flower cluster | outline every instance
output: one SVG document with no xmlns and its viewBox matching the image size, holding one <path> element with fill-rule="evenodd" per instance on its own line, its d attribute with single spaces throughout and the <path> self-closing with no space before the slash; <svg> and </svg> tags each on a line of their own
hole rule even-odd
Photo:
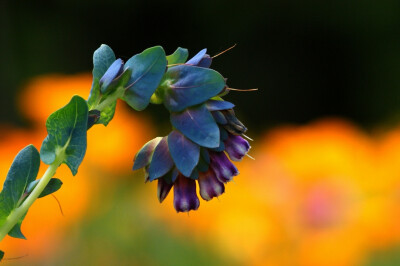
<svg viewBox="0 0 400 266">
<path fill-rule="evenodd" d="M 170 66 L 165 74 L 152 98 L 154 102 L 163 103 L 170 112 L 170 119 L 173 129 L 168 136 L 158 137 L 150 141 L 136 154 L 133 169 L 145 168 L 146 181 L 158 180 L 158 198 L 161 203 L 168 195 L 172 187 L 174 188 L 174 206 L 177 212 L 185 212 L 198 209 L 200 203 L 196 191 L 196 180 L 199 186 L 200 196 L 207 201 L 219 196 L 225 191 L 225 183 L 231 181 L 233 177 L 239 174 L 238 169 L 231 161 L 240 161 L 250 148 L 249 143 L 242 137 L 247 129 L 235 116 L 232 103 L 225 101 L 220 97 L 227 93 L 226 80 L 216 71 L 209 69 L 212 59 L 204 49 L 185 63 L 172 64 L 168 59 Z"/>
</svg>

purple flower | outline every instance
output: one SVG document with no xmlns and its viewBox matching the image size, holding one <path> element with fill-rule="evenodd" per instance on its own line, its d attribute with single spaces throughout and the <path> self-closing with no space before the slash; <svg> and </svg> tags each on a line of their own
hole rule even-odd
<svg viewBox="0 0 400 266">
<path fill-rule="evenodd" d="M 247 141 L 243 138 L 241 136 L 229 134 L 227 139 L 224 142 L 225 146 L 225 150 L 229 156 L 229 158 L 233 161 L 241 161 L 242 159 L 248 152 L 251 147 Z"/>
<path fill-rule="evenodd" d="M 198 210 L 200 203 L 196 191 L 196 184 L 195 180 L 185 177 L 179 174 L 174 184 L 174 207 L 177 212 L 188 212 L 191 210 Z"/>
<path fill-rule="evenodd" d="M 209 167 L 208 171 L 199 173 L 198 184 L 199 182 L 200 193 L 201 197 L 205 200 L 208 201 L 215 197 L 219 196 L 225 192 L 225 188 L 223 183 L 222 183 L 217 179 L 215 174 L 213 170 Z"/>
<path fill-rule="evenodd" d="M 226 183 L 232 180 L 233 176 L 235 176 L 239 174 L 238 170 L 234 164 L 228 159 L 224 152 L 213 152 L 209 151 L 210 159 L 210 166 L 213 170 L 218 180 L 223 183 Z"/>
</svg>

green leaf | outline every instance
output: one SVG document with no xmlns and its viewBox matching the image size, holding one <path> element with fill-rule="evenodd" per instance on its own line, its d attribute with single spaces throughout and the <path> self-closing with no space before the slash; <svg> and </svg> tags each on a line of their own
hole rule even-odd
<svg viewBox="0 0 400 266">
<path fill-rule="evenodd" d="M 52 178 L 41 193 L 38 198 L 41 198 L 48 195 L 53 193 L 59 190 L 63 184 L 62 181 L 56 178 Z M 37 179 L 29 184 L 27 190 L 26 188 L 26 193 L 29 195 L 33 190 L 39 182 L 42 179 Z"/>
<path fill-rule="evenodd" d="M 178 47 L 173 54 L 170 55 L 166 57 L 169 65 L 174 64 L 176 64 L 185 63 L 188 57 L 188 50 L 184 48 Z"/>
<path fill-rule="evenodd" d="M 21 231 L 21 226 L 24 219 L 27 213 L 25 213 L 22 217 L 9 232 L 8 235 L 15 238 L 25 239 L 26 241 L 26 238 Z"/>
<path fill-rule="evenodd" d="M 1 262 L 4 256 L 4 252 L 0 250 L 0 262 Z"/>
<path fill-rule="evenodd" d="M 85 100 L 78 96 L 74 96 L 68 104 L 62 108 L 51 114 L 46 123 L 48 135 L 43 142 L 40 154 L 42 161 L 47 164 L 52 164 L 56 159 L 60 160 L 60 163 L 65 163 L 70 169 L 73 175 L 76 175 L 78 168 L 82 161 L 86 151 L 87 143 L 87 131 L 88 107 Z"/>
<path fill-rule="evenodd" d="M 15 158 L 12 164 L 5 180 L 2 192 L 0 194 L 0 226 L 3 224 L 11 212 L 18 207 L 25 192 L 28 186 L 31 182 L 35 180 L 39 170 L 40 162 L 40 156 L 38 151 L 33 145 L 29 145 L 19 152 Z M 20 238 L 24 238 L 22 234 L 19 234 Z M 18 223 L 21 224 L 23 219 Z"/>
<path fill-rule="evenodd" d="M 88 101 L 89 108 L 96 104 L 99 99 L 100 95 L 100 90 L 99 81 L 106 72 L 110 65 L 116 60 L 115 55 L 113 51 L 109 46 L 103 44 L 93 53 L 93 66 L 94 64 L 93 73 L 93 81 L 91 90 Z"/>
<path fill-rule="evenodd" d="M 145 50 L 141 53 L 134 56 L 127 61 L 124 67 L 132 69 L 132 74 L 124 94 L 122 98 L 135 110 L 140 111 L 146 108 L 150 101 L 151 97 L 157 88 L 166 70 L 166 66 L 167 62 L 164 50 L 161 46 L 157 46 Z"/>
<path fill-rule="evenodd" d="M 46 186 L 45 188 L 39 196 L 38 198 L 41 198 L 51 194 L 57 191 L 61 188 L 62 184 L 63 184 L 61 180 L 56 178 L 52 178 Z"/>
</svg>

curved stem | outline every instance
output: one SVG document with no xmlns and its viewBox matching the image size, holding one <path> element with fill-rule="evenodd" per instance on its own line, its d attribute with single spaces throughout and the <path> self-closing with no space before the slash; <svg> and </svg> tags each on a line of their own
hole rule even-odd
<svg viewBox="0 0 400 266">
<path fill-rule="evenodd" d="M 17 208 L 10 213 L 5 222 L 0 228 L 0 242 L 9 232 L 27 212 L 30 207 L 34 202 L 40 195 L 49 182 L 56 172 L 57 168 L 61 165 L 59 160 L 55 160 L 48 168 L 42 177 L 39 182 L 30 194 L 22 204 Z"/>
</svg>

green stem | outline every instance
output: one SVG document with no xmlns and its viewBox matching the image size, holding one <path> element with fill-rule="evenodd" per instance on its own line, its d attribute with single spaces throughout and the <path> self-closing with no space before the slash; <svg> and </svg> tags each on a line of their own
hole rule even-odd
<svg viewBox="0 0 400 266">
<path fill-rule="evenodd" d="M 56 159 L 48 168 L 42 177 L 39 182 L 30 194 L 22 204 L 17 208 L 13 210 L 7 218 L 4 224 L 0 228 L 0 241 L 4 240 L 3 239 L 9 232 L 27 212 L 30 207 L 39 196 L 47 185 L 56 172 L 56 171 L 60 164 L 60 160 Z"/>
<path fill-rule="evenodd" d="M 91 107 L 89 111 L 93 110 L 97 110 L 102 111 L 107 107 L 114 103 L 116 100 L 123 96 L 124 92 L 124 88 L 122 87 L 118 87 L 112 94 L 104 96 L 104 100 L 100 100 L 98 104 L 95 106 Z"/>
</svg>

